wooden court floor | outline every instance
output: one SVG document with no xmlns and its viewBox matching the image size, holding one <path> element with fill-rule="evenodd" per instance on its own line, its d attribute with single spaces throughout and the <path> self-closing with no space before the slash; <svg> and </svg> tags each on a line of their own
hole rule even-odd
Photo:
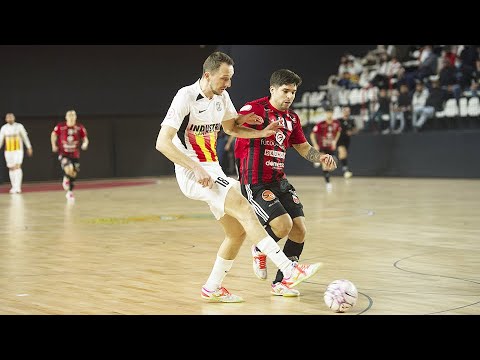
<svg viewBox="0 0 480 360">
<path fill-rule="evenodd" d="M 249 241 L 245 242 L 224 284 L 230 291 L 245 298 L 244 304 L 208 304 L 200 298 L 200 289 L 208 276 L 223 237 L 221 228 L 211 215 L 206 204 L 185 198 L 178 188 L 174 177 L 156 178 L 147 185 L 87 188 L 88 181 L 79 181 L 75 204 L 67 203 L 63 191 L 34 191 L 16 195 L 0 193 L 0 314 L 78 314 L 261 315 L 327 315 L 340 316 L 365 315 L 480 314 L 480 180 L 381 178 L 354 177 L 348 180 L 334 176 L 332 193 L 326 191 L 323 178 L 290 176 L 304 205 L 308 231 L 302 262 L 323 262 L 324 266 L 315 276 L 298 286 L 301 296 L 297 298 L 272 297 L 268 289 L 277 269 L 268 261 L 269 281 L 260 281 L 253 275 Z M 356 286 L 360 294 L 356 306 L 347 314 L 335 314 L 324 304 L 323 293 L 328 283 L 336 279 L 350 279 Z"/>
</svg>

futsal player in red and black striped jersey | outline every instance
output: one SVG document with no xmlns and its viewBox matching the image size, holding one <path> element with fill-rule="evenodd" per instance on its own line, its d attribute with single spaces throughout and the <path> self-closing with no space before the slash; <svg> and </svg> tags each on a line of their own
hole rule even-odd
<svg viewBox="0 0 480 360">
<path fill-rule="evenodd" d="M 242 124 L 244 126 L 260 130 L 275 121 L 280 121 L 280 126 L 275 135 L 265 138 L 237 138 L 235 146 L 235 156 L 238 168 L 242 194 L 247 198 L 269 235 L 276 241 L 288 236 L 283 251 L 291 261 L 298 261 L 303 249 L 306 231 L 303 206 L 294 187 L 287 179 L 284 169 L 287 149 L 292 146 L 302 157 L 313 163 L 320 162 L 333 169 L 337 167 L 332 155 L 322 154 L 310 145 L 306 139 L 298 115 L 290 109 L 295 97 L 298 87 L 302 81 L 298 75 L 288 69 L 282 69 L 274 72 L 270 79 L 270 96 L 261 98 L 247 103 L 240 109 L 239 114 L 247 114 L 252 112 L 264 119 L 263 124 L 258 125 Z M 267 279 L 266 260 L 265 255 L 253 244 L 252 249 L 254 271 L 257 277 L 263 280 Z M 298 296 L 300 292 L 282 284 L 283 274 L 279 270 L 272 284 L 271 294 L 281 296 Z"/>
</svg>

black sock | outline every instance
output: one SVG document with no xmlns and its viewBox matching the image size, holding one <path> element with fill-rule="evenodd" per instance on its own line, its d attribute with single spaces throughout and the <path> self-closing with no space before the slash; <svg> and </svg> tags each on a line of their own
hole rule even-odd
<svg viewBox="0 0 480 360">
<path fill-rule="evenodd" d="M 74 187 L 74 184 L 75 178 L 68 176 L 67 176 L 69 179 L 69 191 L 73 191 Z"/>
<path fill-rule="evenodd" d="M 344 172 L 347 171 L 348 171 L 348 162 L 346 157 L 345 159 L 341 159 L 340 161 L 342 166 L 342 168 Z"/>
<path fill-rule="evenodd" d="M 304 244 L 305 243 L 297 243 L 289 239 L 286 240 L 283 251 L 288 258 L 292 261 L 298 261 L 301 254 L 303 250 Z M 283 279 L 283 273 L 279 270 L 278 269 L 276 276 L 276 277 L 273 283 L 281 282 Z"/>
<path fill-rule="evenodd" d="M 330 181 L 330 172 L 325 170 L 323 170 L 323 173 L 326 183 L 329 183 Z"/>
</svg>

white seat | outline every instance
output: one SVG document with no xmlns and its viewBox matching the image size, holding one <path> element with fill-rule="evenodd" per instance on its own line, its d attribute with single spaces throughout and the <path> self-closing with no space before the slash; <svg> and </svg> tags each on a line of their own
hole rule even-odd
<svg viewBox="0 0 480 360">
<path fill-rule="evenodd" d="M 458 108 L 456 99 L 455 99 L 451 98 L 453 99 L 448 99 L 445 105 L 445 110 L 444 108 L 445 116 L 448 117 L 456 117 L 458 114 Z"/>
</svg>

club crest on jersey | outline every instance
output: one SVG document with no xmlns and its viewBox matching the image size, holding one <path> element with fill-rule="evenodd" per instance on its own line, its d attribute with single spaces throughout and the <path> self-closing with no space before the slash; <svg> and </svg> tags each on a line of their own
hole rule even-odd
<svg viewBox="0 0 480 360">
<path fill-rule="evenodd" d="M 221 111 L 222 109 L 221 103 L 220 102 L 216 102 L 215 105 L 216 105 L 216 109 L 217 111 Z"/>
<path fill-rule="evenodd" d="M 300 203 L 299 199 L 296 195 L 292 194 L 292 198 L 295 203 L 298 204 Z"/>
<path fill-rule="evenodd" d="M 283 132 L 279 131 L 275 134 L 275 138 L 278 144 L 282 145 L 284 140 L 285 140 L 285 134 L 284 136 Z"/>
<path fill-rule="evenodd" d="M 273 192 L 269 190 L 264 190 L 262 193 L 262 199 L 266 201 L 273 201 L 275 198 L 275 196 Z"/>
</svg>

